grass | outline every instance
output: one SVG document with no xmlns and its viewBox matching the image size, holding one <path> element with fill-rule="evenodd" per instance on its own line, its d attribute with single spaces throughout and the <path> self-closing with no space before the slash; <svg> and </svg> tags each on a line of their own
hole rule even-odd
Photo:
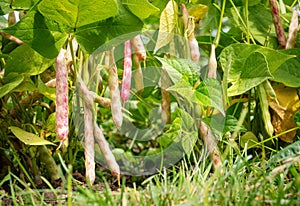
<svg viewBox="0 0 300 206">
<path fill-rule="evenodd" d="M 204 159 L 192 164 L 185 160 L 176 166 L 166 169 L 155 175 L 149 177 L 140 185 L 133 184 L 130 188 L 123 177 L 120 188 L 113 191 L 105 179 L 92 188 L 80 184 L 72 178 L 70 166 L 67 171 L 67 177 L 63 178 L 63 186 L 61 188 L 42 190 L 29 189 L 22 181 L 11 174 L 8 175 L 2 182 L 10 182 L 12 191 L 10 195 L 4 192 L 0 192 L 2 204 L 6 204 L 3 201 L 10 199 L 12 204 L 19 205 L 47 205 L 51 204 L 64 205 L 155 205 L 159 206 L 162 205 L 298 205 L 300 200 L 300 177 L 298 171 L 299 155 L 297 151 L 294 160 L 289 152 L 289 157 L 286 156 L 285 160 L 281 159 L 286 164 L 268 164 L 272 162 L 265 162 L 260 159 L 249 156 L 237 156 L 230 164 L 230 161 L 225 161 L 222 167 L 213 172 L 211 163 Z M 17 182 L 21 184 L 26 190 L 16 185 Z M 282 150 L 281 154 L 276 155 L 281 157 L 286 151 Z M 51 188 L 50 182 L 45 183 Z"/>
</svg>

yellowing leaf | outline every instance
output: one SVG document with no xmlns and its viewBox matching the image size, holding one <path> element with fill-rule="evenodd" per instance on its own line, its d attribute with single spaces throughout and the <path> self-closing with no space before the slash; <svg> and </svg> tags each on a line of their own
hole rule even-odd
<svg viewBox="0 0 300 206">
<path fill-rule="evenodd" d="M 188 11 L 189 15 L 194 17 L 194 21 L 197 22 L 205 16 L 209 9 L 209 7 L 205 5 L 201 4 L 200 4 L 193 6 L 189 8 L 188 7 Z"/>
<path fill-rule="evenodd" d="M 156 51 L 170 43 L 173 38 L 174 34 L 174 30 L 176 26 L 178 15 L 178 6 L 176 2 L 172 0 L 170 0 L 167 5 L 165 9 L 162 12 L 160 17 L 160 21 L 158 37 L 156 45 L 154 51 L 155 54 L 156 52 Z"/>
<path fill-rule="evenodd" d="M 272 122 L 274 129 L 276 135 L 293 128 L 297 126 L 293 119 L 294 114 L 300 109 L 300 101 L 295 88 L 287 87 L 282 84 L 281 84 L 273 88 L 275 92 L 279 104 L 278 104 L 273 100 L 269 100 L 269 104 L 273 111 L 274 111 L 272 117 Z M 296 131 L 293 131 L 278 137 L 282 140 L 286 142 L 292 142 L 296 134 Z"/>
<path fill-rule="evenodd" d="M 36 135 L 32 133 L 30 133 L 21 129 L 17 127 L 11 126 L 9 128 L 16 137 L 25 144 L 30 145 L 45 145 L 49 144 L 52 145 L 56 145 L 51 142 L 41 138 Z"/>
</svg>

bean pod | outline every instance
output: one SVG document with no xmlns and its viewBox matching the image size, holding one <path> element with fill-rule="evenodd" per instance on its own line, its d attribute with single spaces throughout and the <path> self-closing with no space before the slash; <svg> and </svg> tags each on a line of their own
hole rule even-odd
<svg viewBox="0 0 300 206">
<path fill-rule="evenodd" d="M 114 58 L 114 47 L 112 50 L 108 51 L 109 59 L 108 78 L 108 82 L 110 91 L 111 103 L 111 108 L 113 120 L 117 128 L 120 129 L 122 125 L 123 120 L 122 109 L 120 93 L 119 88 L 118 78 L 117 69 Z"/>
<path fill-rule="evenodd" d="M 131 84 L 132 68 L 132 59 L 131 55 L 132 55 L 130 39 L 124 43 L 124 65 L 122 83 L 121 92 L 121 96 L 123 104 L 126 102 L 129 97 L 130 93 Z"/>
<path fill-rule="evenodd" d="M 140 36 L 141 35 L 139 35 L 135 36 L 132 40 L 131 38 L 131 43 L 135 53 L 139 60 L 143 62 L 146 60 L 146 51 L 142 40 Z"/>
<path fill-rule="evenodd" d="M 62 49 L 61 49 L 56 59 L 56 132 L 57 136 L 60 141 L 60 144 L 58 148 L 60 148 L 65 141 L 67 145 L 68 143 L 68 135 L 69 131 L 68 118 L 68 110 L 69 112 L 68 105 L 68 70 L 67 68 L 65 54 L 66 56 L 66 50 Z"/>
</svg>

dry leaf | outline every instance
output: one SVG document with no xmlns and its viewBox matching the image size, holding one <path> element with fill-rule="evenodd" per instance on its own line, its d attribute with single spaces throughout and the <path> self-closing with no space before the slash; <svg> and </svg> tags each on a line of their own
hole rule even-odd
<svg viewBox="0 0 300 206">
<path fill-rule="evenodd" d="M 293 119 L 294 114 L 300 109 L 300 102 L 299 98 L 297 94 L 297 90 L 294 88 L 287 87 L 282 84 L 280 84 L 274 87 L 274 89 L 278 101 L 278 105 L 274 100 L 269 99 L 269 104 L 273 111 L 272 116 L 272 122 L 274 129 L 276 135 L 288 130 L 296 127 L 296 124 Z M 278 137 L 282 140 L 286 142 L 292 142 L 296 134 L 296 131 L 293 131 Z"/>
<path fill-rule="evenodd" d="M 197 23 L 205 16 L 209 9 L 209 7 L 205 5 L 201 4 L 200 4 L 193 6 L 188 9 L 188 13 L 192 16 L 194 17 L 195 24 L 196 23 Z"/>
</svg>

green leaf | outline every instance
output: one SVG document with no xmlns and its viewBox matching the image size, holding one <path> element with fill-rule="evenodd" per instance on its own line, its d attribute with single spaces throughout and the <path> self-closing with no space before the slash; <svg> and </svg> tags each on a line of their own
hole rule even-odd
<svg viewBox="0 0 300 206">
<path fill-rule="evenodd" d="M 17 127 L 11 126 L 9 128 L 16 137 L 25 144 L 28 145 L 55 145 L 53 143 L 41 138 L 36 135 L 32 133 L 30 133 L 21 129 Z"/>
<path fill-rule="evenodd" d="M 1 0 L 0 3 L 0 15 L 4 15 L 10 12 L 11 10 L 10 6 L 11 4 L 11 0 Z"/>
<path fill-rule="evenodd" d="M 25 17 L 15 25 L 9 28 L 3 29 L 3 31 L 12 35 L 20 39 L 32 47 L 36 51 L 46 58 L 52 59 L 56 57 L 61 48 L 65 42 L 67 38 L 67 34 L 62 27 L 52 20 L 46 19 L 38 12 L 37 12 L 35 7 L 27 13 Z"/>
<path fill-rule="evenodd" d="M 271 13 L 269 9 L 269 8 L 264 7 L 262 4 L 258 4 L 254 6 L 249 5 L 249 17 L 248 15 L 249 21 L 249 26 L 250 32 L 253 36 L 255 40 L 256 40 L 262 45 L 264 45 L 267 38 L 268 38 L 269 42 L 269 44 L 271 40 L 271 45 L 278 45 L 275 30 L 273 24 Z M 242 23 L 239 17 L 234 8 L 230 8 L 228 11 L 228 15 L 230 19 L 233 23 L 233 26 L 238 28 L 239 29 L 245 34 L 247 34 L 247 30 L 243 24 Z M 237 9 L 240 15 L 245 18 L 243 15 L 244 13 L 245 7 L 241 6 L 242 7 L 237 7 Z M 271 27 L 271 31 L 269 31 L 270 29 Z M 250 5 L 250 0 L 249 3 Z"/>
<path fill-rule="evenodd" d="M 232 81 L 232 86 L 227 90 L 228 94 L 228 96 L 233 96 L 237 95 L 242 94 L 252 88 L 260 84 L 266 80 L 272 78 L 272 76 L 269 70 L 268 65 L 266 59 L 264 55 L 258 52 L 255 52 L 248 56 L 248 57 L 245 62 L 245 63 L 241 69 L 239 77 L 234 81 Z"/>
<path fill-rule="evenodd" d="M 174 84 L 183 78 L 193 86 L 199 78 L 200 76 L 200 68 L 197 64 L 190 60 L 177 58 L 164 58 L 156 57 L 161 63 L 163 68 L 167 71 L 168 75 L 170 78 L 172 83 Z"/>
<path fill-rule="evenodd" d="M 299 67 L 300 69 L 300 49 L 289 49 L 287 50 L 283 50 L 282 52 L 286 54 L 292 55 L 296 55 L 296 57 L 288 60 L 285 62 L 273 73 L 272 74 L 274 78 L 272 80 L 277 81 L 275 82 L 280 82 L 287 86 L 292 87 L 300 87 L 300 72 Z"/>
<path fill-rule="evenodd" d="M 151 4 L 148 0 L 122 0 L 122 4 L 126 5 L 132 13 L 141 19 L 145 19 L 152 15 L 153 15 L 157 14 L 160 10 L 160 9 Z"/>
<path fill-rule="evenodd" d="M 193 100 L 199 104 L 203 106 L 207 106 L 216 108 L 222 115 L 225 115 L 225 112 L 223 104 L 223 96 L 222 89 L 220 84 L 217 80 L 212 78 L 208 78 L 201 82 L 201 83 L 194 93 Z"/>
<path fill-rule="evenodd" d="M 245 148 L 246 146 L 249 147 L 256 145 L 258 142 L 258 140 L 256 136 L 251 132 L 246 132 L 245 134 L 241 136 L 240 140 L 240 144 L 242 148 Z"/>
<path fill-rule="evenodd" d="M 53 101 L 57 100 L 56 99 L 56 89 L 54 88 L 50 88 L 44 84 L 44 83 L 40 78 L 39 76 L 38 81 L 37 92 L 44 95 L 46 97 Z"/>
<path fill-rule="evenodd" d="M 121 4 L 119 4 L 119 10 L 117 16 L 107 19 L 107 20 L 80 27 L 76 29 L 75 36 L 78 42 L 83 49 L 89 53 L 93 53 L 95 51 L 96 53 L 101 52 L 107 50 L 113 46 L 121 43 L 132 38 L 137 35 L 137 31 L 141 30 L 143 26 L 143 22 L 139 18 L 134 15 L 127 9 Z M 111 41 L 107 44 L 104 44 L 109 41 Z"/>
<path fill-rule="evenodd" d="M 28 45 L 26 44 L 20 46 L 13 50 L 10 54 L 11 58 L 10 59 L 9 58 L 5 67 L 5 73 L 6 75 L 13 72 L 28 75 L 37 75 L 42 73 L 43 72 L 52 65 L 55 61 L 55 59 L 49 59 L 45 58 L 39 54 Z"/>
<path fill-rule="evenodd" d="M 6 95 L 19 85 L 23 81 L 24 77 L 22 75 L 14 74 L 16 73 L 12 73 L 10 74 L 3 79 L 3 80 L 5 84 L 2 87 L 1 85 L 0 92 L 0 98 L 1 98 Z"/>
<path fill-rule="evenodd" d="M 36 91 L 37 88 L 36 87 L 34 83 L 29 76 L 25 76 L 27 77 L 24 77 L 24 79 L 13 91 L 13 92 L 17 92 L 32 91 Z"/>
<path fill-rule="evenodd" d="M 220 62 L 224 71 L 224 72 L 228 73 L 228 83 L 234 84 L 232 88 L 229 89 L 228 94 L 231 96 L 240 94 L 250 89 L 265 80 L 272 78 L 272 73 L 274 73 L 279 67 L 281 65 L 288 60 L 294 57 L 293 55 L 289 55 L 272 49 L 256 45 L 238 44 L 233 44 L 227 47 L 221 52 L 220 57 Z M 258 64 L 259 61 L 262 65 Z"/>
<path fill-rule="evenodd" d="M 12 1 L 12 8 L 15 10 L 29 10 L 35 3 L 39 1 L 40 0 L 16 0 Z"/>
<path fill-rule="evenodd" d="M 300 150 L 300 141 L 297 141 L 293 143 L 282 149 L 276 154 L 272 156 L 268 162 L 269 167 L 270 166 L 277 163 L 284 162 L 284 160 L 291 158 L 293 158 L 299 156 Z"/>
<path fill-rule="evenodd" d="M 198 132 L 195 128 L 195 122 L 193 118 L 186 112 L 180 109 L 177 110 L 177 115 L 178 115 L 173 121 L 171 126 L 170 127 L 163 135 L 159 137 L 157 141 L 158 141 L 161 147 L 166 148 L 170 146 L 170 144 L 175 143 L 181 143 L 182 148 L 183 150 L 186 154 L 190 154 L 197 140 L 198 136 Z"/>
<path fill-rule="evenodd" d="M 102 1 L 94 0 L 43 0 L 38 6 L 39 11 L 47 18 L 54 20 L 59 23 L 63 24 L 75 29 L 76 28 L 96 22 L 104 20 L 117 14 L 118 10 L 118 5 L 116 0 L 100 0 Z"/>
<path fill-rule="evenodd" d="M 299 128 L 300 126 L 300 111 L 296 112 L 293 118 L 294 122 L 296 123 Z"/>
</svg>

